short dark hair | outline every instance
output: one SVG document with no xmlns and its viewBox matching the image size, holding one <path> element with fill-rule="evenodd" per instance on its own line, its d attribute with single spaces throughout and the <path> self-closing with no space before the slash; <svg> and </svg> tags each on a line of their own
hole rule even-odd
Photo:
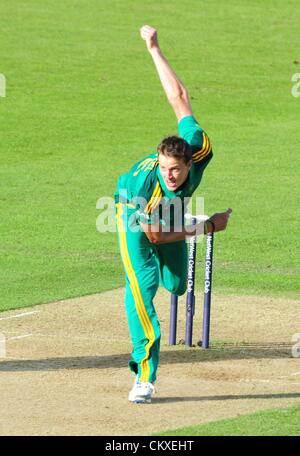
<svg viewBox="0 0 300 456">
<path fill-rule="evenodd" d="M 160 154 L 182 160 L 187 164 L 192 158 L 192 151 L 189 145 L 183 138 L 173 135 L 174 136 L 169 136 L 163 139 L 161 143 L 158 145 L 157 150 L 158 154 Z"/>
</svg>

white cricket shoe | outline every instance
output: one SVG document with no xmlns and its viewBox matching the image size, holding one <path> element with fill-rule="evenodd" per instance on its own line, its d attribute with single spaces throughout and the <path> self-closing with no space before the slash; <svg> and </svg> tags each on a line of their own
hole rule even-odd
<svg viewBox="0 0 300 456">
<path fill-rule="evenodd" d="M 139 403 L 151 403 L 152 396 L 154 395 L 155 391 L 155 389 L 152 383 L 148 382 L 140 382 L 136 376 L 136 378 L 133 387 L 129 394 L 128 399 L 130 402 Z"/>
</svg>

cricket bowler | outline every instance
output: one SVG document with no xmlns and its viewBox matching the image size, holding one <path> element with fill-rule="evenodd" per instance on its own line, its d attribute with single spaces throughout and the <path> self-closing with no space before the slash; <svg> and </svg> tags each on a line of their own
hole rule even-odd
<svg viewBox="0 0 300 456">
<path fill-rule="evenodd" d="M 158 42 L 157 31 L 149 25 L 144 25 L 140 30 L 141 38 L 145 41 L 168 100 L 176 116 L 178 124 L 178 135 L 165 137 L 158 146 L 156 152 L 152 153 L 133 165 L 129 171 L 119 177 L 115 194 L 116 218 L 119 246 L 126 277 L 125 306 L 133 348 L 129 367 L 136 377 L 128 398 L 132 403 L 150 403 L 155 390 L 154 385 L 158 368 L 161 336 L 160 327 L 153 301 L 160 283 L 172 294 L 181 295 L 185 293 L 187 285 L 187 252 L 186 237 L 225 230 L 232 210 L 214 214 L 206 221 L 188 227 L 184 223 L 184 209 L 178 218 L 178 200 L 182 209 L 185 199 L 189 199 L 199 186 L 205 169 L 211 160 L 213 155 L 211 142 L 208 136 L 198 123 L 192 111 L 188 92 L 171 67 L 161 50 Z M 174 206 L 175 210 L 166 211 Z"/>
</svg>

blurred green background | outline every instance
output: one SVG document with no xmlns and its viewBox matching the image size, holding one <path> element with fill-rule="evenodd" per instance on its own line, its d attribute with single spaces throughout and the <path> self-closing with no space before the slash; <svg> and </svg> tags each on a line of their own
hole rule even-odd
<svg viewBox="0 0 300 456">
<path fill-rule="evenodd" d="M 299 130 L 300 99 L 291 95 L 293 73 L 300 72 L 299 39 L 299 2 L 295 0 L 201 1 L 68 0 L 64 1 L 2 0 L 0 7 L 0 73 L 5 75 L 7 83 L 6 98 L 0 98 L 0 199 L 1 215 L 0 238 L 1 295 L 0 310 L 15 308 L 98 292 L 122 286 L 124 282 L 115 233 L 100 234 L 95 227 L 98 211 L 95 204 L 100 197 L 113 195 L 117 178 L 135 162 L 154 150 L 164 135 L 176 132 L 176 119 L 167 101 L 144 43 L 139 36 L 139 27 L 146 23 L 157 27 L 162 49 L 189 90 L 195 116 L 213 141 L 214 157 L 196 194 L 205 198 L 205 212 L 211 214 L 231 206 L 234 210 L 228 231 L 217 235 L 215 247 L 214 289 L 224 293 L 296 296 L 299 290 Z M 201 263 L 203 245 L 198 254 L 197 284 L 201 285 L 203 278 Z"/>
</svg>

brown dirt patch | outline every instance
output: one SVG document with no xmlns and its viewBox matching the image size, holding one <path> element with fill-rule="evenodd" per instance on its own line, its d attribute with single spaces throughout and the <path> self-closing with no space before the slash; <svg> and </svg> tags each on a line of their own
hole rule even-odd
<svg viewBox="0 0 300 456">
<path fill-rule="evenodd" d="M 293 358 L 291 352 L 293 334 L 300 332 L 299 305 L 298 301 L 249 296 L 225 296 L 213 294 L 211 338 L 213 347 L 207 351 L 197 347 L 188 349 L 181 345 L 168 347 L 169 295 L 161 289 L 156 300 L 156 308 L 160 318 L 162 333 L 161 356 L 156 395 L 151 405 L 139 405 L 128 403 L 127 398 L 133 379 L 127 368 L 131 348 L 123 304 L 123 288 L 105 293 L 73 299 L 0 314 L 0 331 L 6 338 L 6 358 L 0 359 L 0 376 L 1 412 L 0 435 L 145 435 L 168 429 L 225 418 L 269 408 L 300 404 L 300 358 Z M 194 326 L 194 343 L 200 340 L 203 296 L 199 295 L 196 302 L 201 304 L 196 311 Z M 184 298 L 180 302 L 178 329 L 178 339 L 184 338 Z M 23 313 L 28 315 L 11 318 Z"/>
</svg>

